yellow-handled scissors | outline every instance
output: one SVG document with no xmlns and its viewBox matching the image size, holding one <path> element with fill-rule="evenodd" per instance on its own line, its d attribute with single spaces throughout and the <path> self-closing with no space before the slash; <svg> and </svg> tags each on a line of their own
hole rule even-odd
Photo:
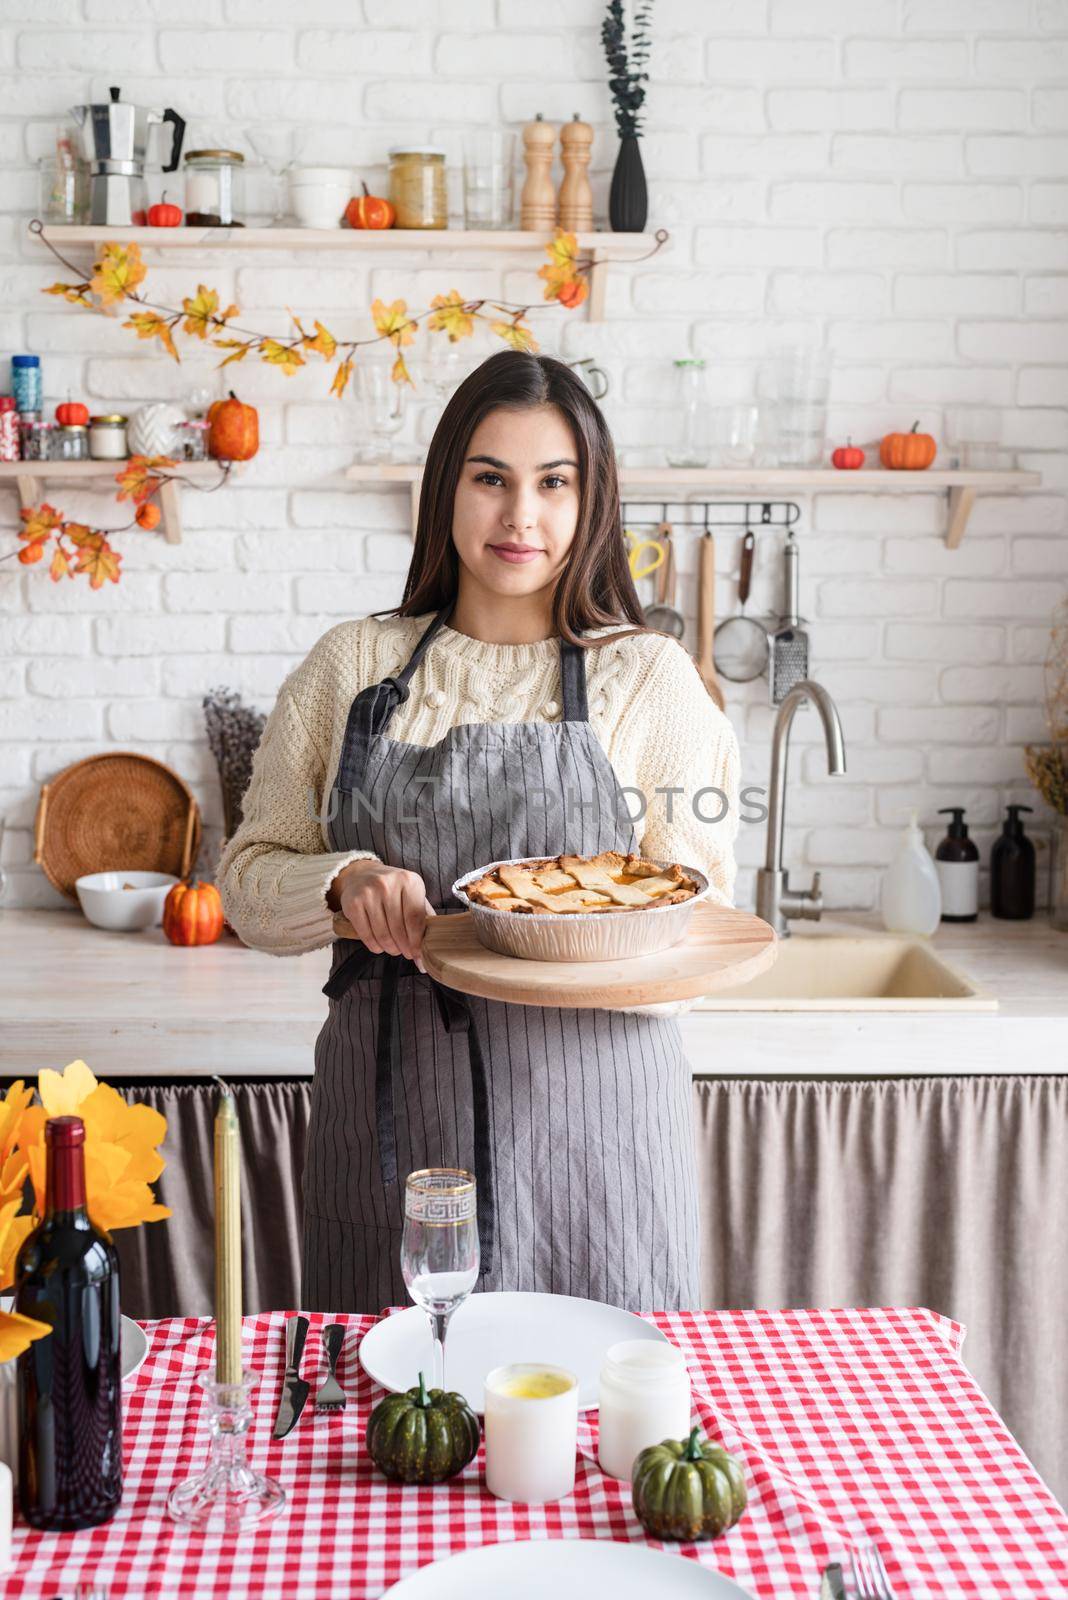
<svg viewBox="0 0 1068 1600">
<path fill-rule="evenodd" d="M 625 530 L 625 537 L 633 541 L 628 558 L 632 579 L 636 581 L 650 574 L 660 566 L 665 558 L 665 550 L 662 541 L 642 538 L 631 532 Z M 640 565 L 642 552 L 647 550 L 654 552 L 654 557 L 645 565 Z"/>
</svg>

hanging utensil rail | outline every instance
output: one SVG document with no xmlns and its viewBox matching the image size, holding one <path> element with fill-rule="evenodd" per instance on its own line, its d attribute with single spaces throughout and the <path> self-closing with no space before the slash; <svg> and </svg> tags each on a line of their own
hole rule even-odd
<svg viewBox="0 0 1068 1600">
<path fill-rule="evenodd" d="M 670 521 L 672 527 L 697 527 L 703 531 L 733 527 L 742 528 L 766 526 L 791 528 L 800 520 L 801 512 L 798 503 L 787 501 L 744 500 L 726 502 L 716 501 L 696 501 L 674 502 L 661 500 L 628 498 L 621 503 L 621 517 L 624 524 L 663 522 Z M 668 516 L 668 507 L 678 505 L 688 512 L 700 512 L 699 516 Z M 712 517 L 713 511 L 735 513 L 724 517 Z M 650 513 L 644 518 L 632 515 L 638 509 Z"/>
</svg>

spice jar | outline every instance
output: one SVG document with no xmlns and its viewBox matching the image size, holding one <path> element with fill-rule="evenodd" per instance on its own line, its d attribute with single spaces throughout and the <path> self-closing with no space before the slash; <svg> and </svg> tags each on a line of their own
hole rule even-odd
<svg viewBox="0 0 1068 1600">
<path fill-rule="evenodd" d="M 609 1347 L 600 1375 L 598 1463 L 607 1475 L 629 1481 L 639 1451 L 666 1438 L 685 1438 L 690 1428 L 691 1397 L 689 1376 L 682 1353 L 672 1345 L 643 1340 L 627 1340 Z"/>
<path fill-rule="evenodd" d="M 413 149 L 393 148 L 389 153 L 389 198 L 395 209 L 395 227 L 403 229 L 447 229 L 448 223 L 445 159 L 445 151 L 433 148 Z"/>
<path fill-rule="evenodd" d="M 17 461 L 20 456 L 18 422 L 14 396 L 0 396 L 0 461 L 8 462 Z"/>
<path fill-rule="evenodd" d="M 117 414 L 91 416 L 89 430 L 89 452 L 92 459 L 107 460 L 125 460 L 128 453 L 126 433 L 127 417 Z"/>
<path fill-rule="evenodd" d="M 54 429 L 51 438 L 49 450 L 49 459 L 67 462 L 89 460 L 88 426 L 81 424 L 63 424 Z"/>
<path fill-rule="evenodd" d="M 19 427 L 21 459 L 28 461 L 46 461 L 50 458 L 49 441 L 55 425 L 37 418 L 28 418 L 20 416 Z"/>
<path fill-rule="evenodd" d="M 176 424 L 176 453 L 179 458 L 188 462 L 197 461 L 204 461 L 208 459 L 207 437 L 210 425 L 205 418 L 192 418 Z"/>
<path fill-rule="evenodd" d="M 240 152 L 220 149 L 206 149 L 187 152 L 184 162 L 185 225 L 190 226 L 243 226 L 238 214 L 242 209 L 240 188 L 244 158 Z"/>
<path fill-rule="evenodd" d="M 39 356 L 33 355 L 16 355 L 11 358 L 11 376 L 17 411 L 21 414 L 39 413 L 42 408 L 42 376 Z"/>
</svg>

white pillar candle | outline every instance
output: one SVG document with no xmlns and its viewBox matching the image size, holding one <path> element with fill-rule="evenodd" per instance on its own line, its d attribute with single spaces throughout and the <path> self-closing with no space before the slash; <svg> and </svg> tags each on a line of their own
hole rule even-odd
<svg viewBox="0 0 1068 1600">
<path fill-rule="evenodd" d="M 690 1431 L 691 1397 L 689 1376 L 682 1353 L 673 1345 L 644 1340 L 621 1341 L 609 1349 L 600 1375 L 598 1460 L 602 1470 L 609 1476 L 630 1481 L 635 1458 L 642 1449 L 668 1438 L 685 1439 Z"/>
<path fill-rule="evenodd" d="M 12 1564 L 13 1503 L 13 1475 L 6 1463 L 0 1463 L 0 1573 L 8 1572 Z"/>
<path fill-rule="evenodd" d="M 485 1379 L 485 1472 L 487 1489 L 501 1499 L 529 1503 L 544 1503 L 566 1496 L 574 1487 L 577 1443 L 578 1381 L 574 1374 L 563 1368 L 533 1364 L 511 1364 L 494 1369 Z"/>
</svg>

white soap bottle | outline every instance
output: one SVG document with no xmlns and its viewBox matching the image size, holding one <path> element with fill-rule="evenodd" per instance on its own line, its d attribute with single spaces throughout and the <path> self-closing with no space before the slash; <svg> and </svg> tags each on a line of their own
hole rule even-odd
<svg viewBox="0 0 1068 1600">
<path fill-rule="evenodd" d="M 926 848 L 922 832 L 918 824 L 917 813 L 913 811 L 904 833 L 901 848 L 884 872 L 881 889 L 881 911 L 884 925 L 888 931 L 930 936 L 939 925 L 942 901 L 940 884 L 935 864 Z"/>
</svg>

